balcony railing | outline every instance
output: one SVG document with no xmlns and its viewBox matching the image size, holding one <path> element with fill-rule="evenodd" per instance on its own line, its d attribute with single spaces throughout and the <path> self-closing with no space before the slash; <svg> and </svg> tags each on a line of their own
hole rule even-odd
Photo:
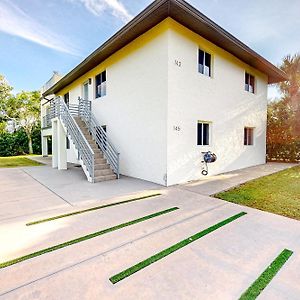
<svg viewBox="0 0 300 300">
<path fill-rule="evenodd" d="M 52 127 L 52 123 L 51 121 L 53 117 L 51 113 L 48 113 L 42 117 L 42 129 L 50 128 Z"/>
</svg>

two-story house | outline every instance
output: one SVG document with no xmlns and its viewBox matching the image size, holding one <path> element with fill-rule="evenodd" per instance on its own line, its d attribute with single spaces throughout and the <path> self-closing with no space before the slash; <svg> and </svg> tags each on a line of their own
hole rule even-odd
<svg viewBox="0 0 300 300">
<path fill-rule="evenodd" d="M 88 178 L 92 182 L 117 178 L 119 174 L 135 177 L 168 186 L 193 180 L 201 179 L 203 152 L 212 151 L 217 155 L 217 161 L 209 166 L 209 174 L 216 174 L 265 163 L 266 141 L 267 85 L 286 80 L 283 72 L 183 0 L 156 0 L 113 36 L 43 94 L 45 98 L 52 93 L 58 97 L 52 103 L 52 130 L 53 166 L 65 170 L 67 161 L 81 164 Z"/>
</svg>

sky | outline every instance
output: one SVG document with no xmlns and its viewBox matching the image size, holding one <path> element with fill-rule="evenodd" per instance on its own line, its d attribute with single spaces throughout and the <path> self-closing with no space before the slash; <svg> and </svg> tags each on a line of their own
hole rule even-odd
<svg viewBox="0 0 300 300">
<path fill-rule="evenodd" d="M 0 72 L 14 88 L 15 93 L 25 90 L 37 90 L 52 76 L 53 70 L 63 74 L 67 73 L 148 5 L 153 1 L 149 0 L 0 0 Z M 254 0 L 250 1 L 228 0 L 187 0 L 196 8 L 275 65 L 279 64 L 284 56 L 300 52 L 300 0 Z M 272 86 L 269 90 L 269 98 L 277 97 L 278 91 Z"/>
</svg>

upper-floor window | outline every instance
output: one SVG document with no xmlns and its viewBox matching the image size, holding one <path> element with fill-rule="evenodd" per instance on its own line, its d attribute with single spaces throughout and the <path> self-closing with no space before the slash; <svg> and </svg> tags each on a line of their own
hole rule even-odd
<svg viewBox="0 0 300 300">
<path fill-rule="evenodd" d="M 208 53 L 203 51 L 204 50 L 199 49 L 198 60 L 198 69 L 199 73 L 203 74 L 207 76 L 211 77 L 211 63 L 212 57 L 211 59 L 211 54 Z"/>
<path fill-rule="evenodd" d="M 64 95 L 64 101 L 68 107 L 69 105 L 70 99 L 69 92 L 65 94 Z"/>
<path fill-rule="evenodd" d="M 250 73 L 245 72 L 245 90 L 251 93 L 254 93 L 255 91 L 255 78 L 254 76 L 249 74 Z"/>
<path fill-rule="evenodd" d="M 106 95 L 106 70 L 96 76 L 95 79 L 95 97 L 97 98 L 102 97 Z"/>
<path fill-rule="evenodd" d="M 210 145 L 210 128 L 211 123 L 209 122 L 198 121 L 197 128 L 197 145 L 201 145 L 205 146 L 206 145 Z"/>
<path fill-rule="evenodd" d="M 254 143 L 254 128 L 249 127 L 245 127 L 244 130 L 244 145 L 249 146 L 249 145 L 253 145 Z"/>
</svg>

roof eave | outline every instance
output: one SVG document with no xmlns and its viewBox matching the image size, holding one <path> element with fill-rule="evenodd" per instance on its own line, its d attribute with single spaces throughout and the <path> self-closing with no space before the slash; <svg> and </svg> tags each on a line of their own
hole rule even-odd
<svg viewBox="0 0 300 300">
<path fill-rule="evenodd" d="M 227 51 L 246 63 L 262 72 L 268 76 L 268 83 L 271 84 L 287 80 L 286 74 L 233 36 L 193 7 L 183 0 L 157 0 L 151 4 L 131 21 L 91 54 L 47 91 L 44 92 L 43 96 L 55 94 L 106 59 L 114 53 L 168 17 L 170 17 L 184 26 L 207 39 L 218 46 Z"/>
</svg>

